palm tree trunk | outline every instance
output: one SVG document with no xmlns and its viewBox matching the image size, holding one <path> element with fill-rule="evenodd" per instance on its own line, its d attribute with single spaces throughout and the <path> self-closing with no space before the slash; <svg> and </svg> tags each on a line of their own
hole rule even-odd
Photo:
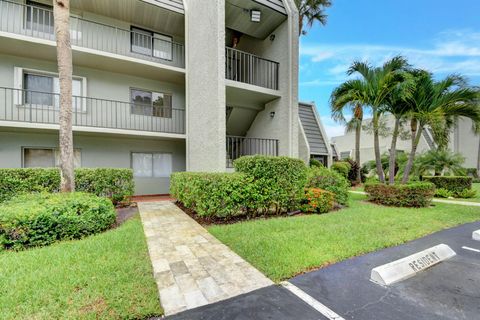
<svg viewBox="0 0 480 320">
<path fill-rule="evenodd" d="M 390 150 L 389 169 L 389 184 L 392 185 L 394 184 L 395 173 L 396 155 L 396 146 L 399 133 L 400 119 L 396 118 L 393 132 Z"/>
<path fill-rule="evenodd" d="M 361 120 L 359 120 L 356 126 L 355 131 L 355 160 L 357 164 L 356 173 L 356 183 L 359 184 L 361 183 L 361 167 L 360 160 L 361 162 L 360 155 L 360 150 L 361 130 Z"/>
<path fill-rule="evenodd" d="M 404 170 L 404 172 L 402 180 L 402 184 L 406 184 L 408 182 L 410 173 L 412 169 L 416 154 L 416 152 L 421 136 L 423 129 L 423 125 L 420 125 L 417 132 L 417 123 L 416 121 L 412 121 L 412 145 L 408 160 Z"/>
<path fill-rule="evenodd" d="M 60 188 L 61 192 L 70 192 L 74 191 L 74 169 L 73 146 L 72 119 L 72 57 L 69 26 L 69 0 L 53 0 L 54 10 L 54 16 L 55 32 L 57 47 L 57 61 L 59 74 L 60 94 L 60 105 L 59 122 L 60 126 L 59 133 L 60 161 L 61 183 Z"/>
<path fill-rule="evenodd" d="M 381 183 L 385 183 L 385 180 L 384 173 L 381 161 L 380 147 L 379 140 L 379 130 L 378 126 L 379 116 L 376 112 L 374 112 L 373 118 L 373 122 L 374 144 L 374 149 L 376 165 L 377 174 Z"/>
</svg>

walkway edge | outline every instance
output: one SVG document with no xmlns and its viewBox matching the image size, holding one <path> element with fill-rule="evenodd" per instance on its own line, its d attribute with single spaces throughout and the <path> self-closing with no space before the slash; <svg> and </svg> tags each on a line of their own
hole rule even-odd
<svg viewBox="0 0 480 320">
<path fill-rule="evenodd" d="M 345 320 L 332 310 L 309 295 L 302 290 L 291 283 L 283 280 L 280 284 L 303 301 L 326 317 L 331 320 Z"/>
</svg>

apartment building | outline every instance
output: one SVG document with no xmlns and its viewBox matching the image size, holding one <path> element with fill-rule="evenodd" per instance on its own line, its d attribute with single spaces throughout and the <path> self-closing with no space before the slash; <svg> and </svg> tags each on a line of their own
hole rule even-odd
<svg viewBox="0 0 480 320">
<path fill-rule="evenodd" d="M 292 0 L 71 0 L 71 36 L 73 59 L 73 111 L 75 166 L 80 167 L 110 167 L 133 168 L 137 194 L 163 194 L 169 192 L 169 176 L 176 171 L 227 171 L 235 159 L 243 155 L 256 154 L 299 156 L 298 85 L 298 14 Z M 0 167 L 52 167 L 58 165 L 59 92 L 52 0 L 0 0 Z"/>
</svg>

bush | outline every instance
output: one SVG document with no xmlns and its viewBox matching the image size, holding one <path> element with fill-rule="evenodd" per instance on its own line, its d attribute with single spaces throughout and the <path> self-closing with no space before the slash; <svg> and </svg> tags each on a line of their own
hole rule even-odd
<svg viewBox="0 0 480 320">
<path fill-rule="evenodd" d="M 302 160 L 286 157 L 274 157 L 268 156 L 256 155 L 254 156 L 244 156 L 234 161 L 234 166 L 236 171 L 249 175 L 255 184 L 256 193 L 254 199 L 257 208 L 264 211 L 269 211 L 273 206 L 278 211 L 285 211 L 297 207 L 303 198 L 305 185 L 307 180 L 307 168 Z"/>
<path fill-rule="evenodd" d="M 302 212 L 316 213 L 326 213 L 332 210 L 334 205 L 334 194 L 328 191 L 317 188 L 306 188 L 305 191 L 305 197 L 303 205 L 301 207 Z"/>
<path fill-rule="evenodd" d="M 440 189 L 436 189 L 435 196 L 435 197 L 444 198 L 448 198 L 453 197 L 453 193 L 452 192 L 448 190 L 443 188 L 438 188 Z"/>
<path fill-rule="evenodd" d="M 336 171 L 341 174 L 341 175 L 347 179 L 348 179 L 349 173 L 352 168 L 349 162 L 339 161 L 341 162 L 336 162 L 332 164 L 331 169 Z"/>
<path fill-rule="evenodd" d="M 76 191 L 93 193 L 99 196 L 103 196 L 111 198 L 114 203 L 127 200 L 133 195 L 134 191 L 133 173 L 131 169 L 101 168 L 81 168 L 75 170 L 76 187 Z M 0 202 L 6 201 L 15 196 L 22 193 L 48 192 L 50 193 L 59 191 L 60 181 L 60 173 L 58 168 L 23 168 L 21 169 L 0 169 Z"/>
<path fill-rule="evenodd" d="M 355 186 L 357 183 L 357 170 L 360 168 L 361 183 L 364 183 L 366 180 L 366 176 L 368 172 L 365 167 L 360 167 L 357 163 L 357 162 L 351 159 L 347 160 L 350 166 L 350 170 L 349 170 L 347 178 L 352 186 Z"/>
<path fill-rule="evenodd" d="M 465 176 L 423 176 L 423 181 L 430 182 L 434 184 L 438 189 L 445 189 L 453 193 L 453 196 L 456 197 L 465 190 L 469 190 L 472 189 L 472 184 L 473 178 Z"/>
<path fill-rule="evenodd" d="M 115 223 L 116 215 L 112 202 L 108 199 L 85 193 L 59 193 L 53 194 L 38 193 L 22 195 L 11 199 L 0 206 L 0 249 L 11 249 L 16 250 L 39 246 L 44 246 L 62 240 L 79 239 L 89 235 L 101 232 L 109 228 Z"/>
<path fill-rule="evenodd" d="M 335 201 L 340 204 L 345 205 L 348 203 L 349 191 L 349 183 L 342 175 L 335 171 L 323 167 L 321 168 L 310 168 L 308 171 L 308 180 L 306 186 L 308 188 L 317 188 L 332 192 L 334 195 Z"/>
<path fill-rule="evenodd" d="M 370 201 L 388 206 L 407 207 L 425 207 L 429 205 L 435 193 L 435 187 L 432 183 L 424 182 L 417 182 L 409 184 L 390 185 L 375 183 L 371 184 L 369 183 L 365 185 L 365 192 L 367 193 L 369 201 Z"/>
<path fill-rule="evenodd" d="M 253 179 L 242 173 L 207 173 L 185 172 L 176 172 L 171 175 L 170 189 L 171 195 L 186 207 L 195 211 L 199 216 L 224 218 L 242 214 L 252 207 L 251 199 L 255 198 L 255 187 L 252 183 Z"/>
<path fill-rule="evenodd" d="M 323 167 L 323 165 L 320 161 L 313 158 L 310 158 L 309 162 L 309 166 L 312 167 Z"/>
<path fill-rule="evenodd" d="M 459 198 L 474 198 L 476 195 L 476 191 L 472 189 L 464 189 L 463 191 L 456 194 L 456 197 Z"/>
</svg>

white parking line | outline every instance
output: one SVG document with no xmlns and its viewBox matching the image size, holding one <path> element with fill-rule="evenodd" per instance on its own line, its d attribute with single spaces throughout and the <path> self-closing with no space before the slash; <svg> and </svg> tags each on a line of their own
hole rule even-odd
<svg viewBox="0 0 480 320">
<path fill-rule="evenodd" d="M 344 320 L 344 319 L 326 306 L 321 303 L 317 300 L 312 297 L 299 288 L 289 282 L 285 281 L 280 284 L 298 297 L 306 303 L 326 317 L 331 320 Z"/>
<path fill-rule="evenodd" d="M 462 249 L 468 250 L 471 251 L 480 253 L 480 250 L 474 248 L 463 246 L 462 245 Z"/>
</svg>

